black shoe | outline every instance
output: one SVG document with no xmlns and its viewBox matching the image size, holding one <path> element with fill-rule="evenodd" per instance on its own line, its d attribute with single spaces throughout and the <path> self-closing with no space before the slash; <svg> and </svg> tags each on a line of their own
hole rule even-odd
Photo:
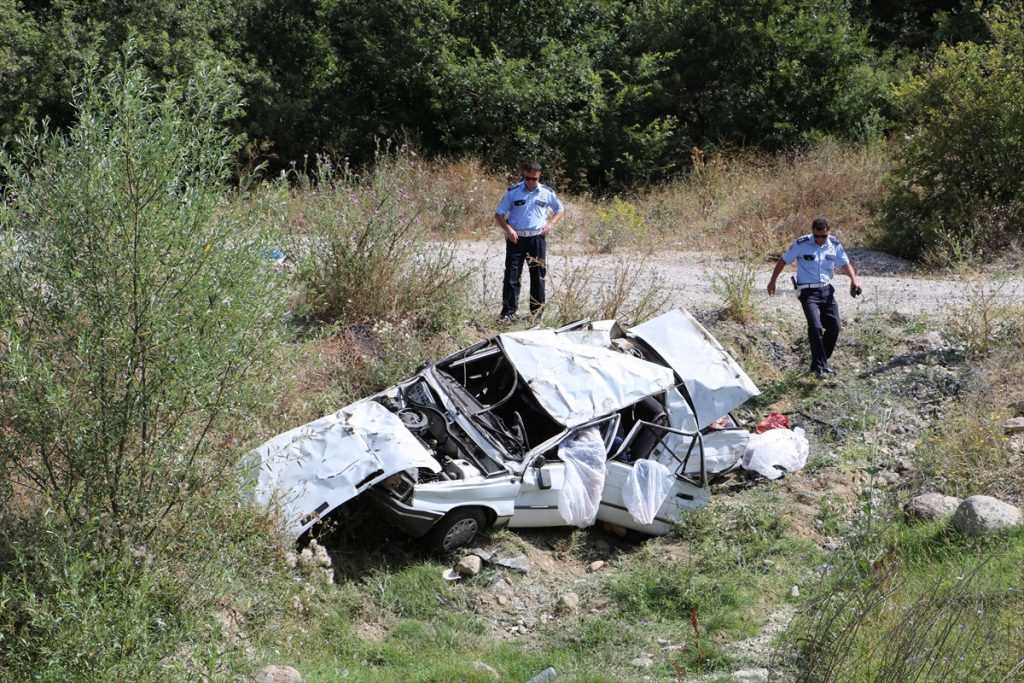
<svg viewBox="0 0 1024 683">
<path fill-rule="evenodd" d="M 836 371 L 830 366 L 826 365 L 823 369 L 822 367 L 822 372 L 827 373 L 825 374 L 832 375 L 836 373 Z"/>
<path fill-rule="evenodd" d="M 498 323 L 504 325 L 509 325 L 515 323 L 517 319 L 515 315 L 500 315 L 497 320 Z"/>
</svg>

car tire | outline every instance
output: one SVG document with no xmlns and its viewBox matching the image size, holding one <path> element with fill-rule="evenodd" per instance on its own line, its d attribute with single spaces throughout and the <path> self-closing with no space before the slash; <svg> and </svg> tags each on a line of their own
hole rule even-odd
<svg viewBox="0 0 1024 683">
<path fill-rule="evenodd" d="M 437 552 L 446 553 L 468 544 L 487 526 L 485 514 L 480 509 L 466 508 L 461 508 L 448 512 L 428 533 L 427 540 L 431 548 Z"/>
</svg>

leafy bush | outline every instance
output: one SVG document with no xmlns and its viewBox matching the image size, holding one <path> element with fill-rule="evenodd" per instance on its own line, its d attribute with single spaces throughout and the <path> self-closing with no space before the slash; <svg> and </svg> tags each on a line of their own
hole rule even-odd
<svg viewBox="0 0 1024 683">
<path fill-rule="evenodd" d="M 320 161 L 317 187 L 298 193 L 300 205 L 291 251 L 299 256 L 298 280 L 302 290 L 299 311 L 318 320 L 347 323 L 410 319 L 418 327 L 437 331 L 452 327 L 466 307 L 467 280 L 471 271 L 456 260 L 453 242 L 432 239 L 416 206 L 407 201 L 406 189 L 408 181 L 401 159 L 383 154 L 365 179 L 343 168 L 337 170 L 326 160 Z"/>
<path fill-rule="evenodd" d="M 157 91 L 128 52 L 127 62 L 102 79 L 93 68 L 76 103 L 79 123 L 65 136 L 43 132 L 21 139 L 13 157 L 3 157 L 3 173 L 10 177 L 0 209 L 0 396 L 0 446 L 4 478 L 27 491 L 33 503 L 56 510 L 71 528 L 99 528 L 100 540 L 145 542 L 194 495 L 222 483 L 237 453 L 214 437 L 255 402 L 281 310 L 278 283 L 262 255 L 268 242 L 264 230 L 239 220 L 241 214 L 226 209 L 224 190 L 237 142 L 223 130 L 223 122 L 238 114 L 237 91 L 218 69 L 181 85 Z"/>
<path fill-rule="evenodd" d="M 940 264 L 1003 249 L 1007 238 L 1024 234 L 1024 203 L 1020 191 L 1024 176 L 1024 44 L 1024 18 L 1014 12 L 993 10 L 989 18 L 996 38 L 992 44 L 962 43 L 941 48 L 928 71 L 903 83 L 896 92 L 907 123 L 906 142 L 899 154 L 882 216 L 892 250 L 907 256 Z"/>
<path fill-rule="evenodd" d="M 615 198 L 608 205 L 597 208 L 587 234 L 588 243 L 599 253 L 610 253 L 619 246 L 632 244 L 642 239 L 647 233 L 647 227 L 643 216 L 634 205 L 619 198 Z"/>
</svg>

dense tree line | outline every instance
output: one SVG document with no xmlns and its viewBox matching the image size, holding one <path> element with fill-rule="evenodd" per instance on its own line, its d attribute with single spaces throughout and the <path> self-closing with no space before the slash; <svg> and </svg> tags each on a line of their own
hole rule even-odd
<svg viewBox="0 0 1024 683">
<path fill-rule="evenodd" d="M 77 0 L 0 0 L 0 135 L 7 139 L 29 121 L 47 118 L 59 129 L 71 124 L 70 100 L 90 54 L 110 61 L 130 35 L 157 82 L 189 77 L 200 64 L 218 63 L 241 85 L 247 112 L 238 124 L 249 140 L 247 158 L 284 166 L 320 152 L 363 161 L 382 139 L 410 141 L 428 153 L 472 153 L 500 163 L 535 153 L 582 186 L 622 185 L 664 177 L 686 164 L 691 147 L 752 146 L 777 149 L 828 135 L 858 139 L 887 129 L 894 119 L 890 83 L 944 41 L 986 40 L 989 32 L 981 13 L 988 1 L 900 2 L 867 0 L 381 0 L 371 3 L 355 0 L 193 0 L 181 4 L 138 0 L 99 3 Z"/>
</svg>

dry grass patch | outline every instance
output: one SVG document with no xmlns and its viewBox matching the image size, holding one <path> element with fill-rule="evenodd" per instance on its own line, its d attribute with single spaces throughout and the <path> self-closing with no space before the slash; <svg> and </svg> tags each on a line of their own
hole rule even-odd
<svg viewBox="0 0 1024 683">
<path fill-rule="evenodd" d="M 828 215 L 846 245 L 855 246 L 872 242 L 871 224 L 873 208 L 883 195 L 882 179 L 889 166 L 888 150 L 882 145 L 858 147 L 826 142 L 813 149 L 788 156 L 772 157 L 752 152 L 730 152 L 708 156 L 696 149 L 693 154 L 693 170 L 686 179 L 655 190 L 641 200 L 641 211 L 662 243 L 671 242 L 676 248 L 723 251 L 735 255 L 779 253 L 794 236 L 807 232 L 811 220 L 818 215 Z"/>
</svg>

